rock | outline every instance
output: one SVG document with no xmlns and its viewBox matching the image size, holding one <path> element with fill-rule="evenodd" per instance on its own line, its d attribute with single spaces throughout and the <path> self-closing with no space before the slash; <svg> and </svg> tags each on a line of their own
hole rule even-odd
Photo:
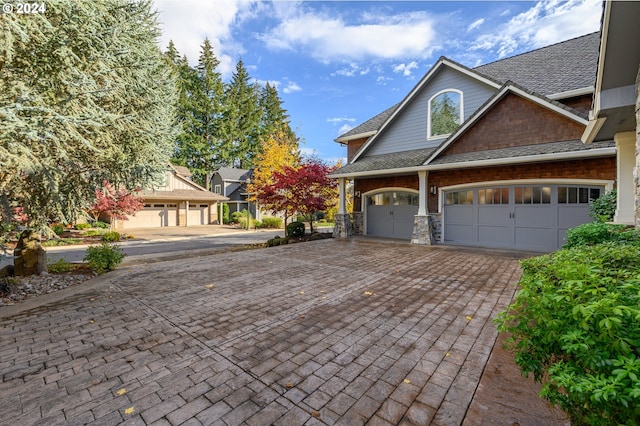
<svg viewBox="0 0 640 426">
<path fill-rule="evenodd" d="M 6 266 L 0 269 L 0 278 L 13 277 L 14 275 L 14 266 L 12 265 L 6 265 Z"/>
<path fill-rule="evenodd" d="M 38 234 L 32 230 L 25 230 L 21 234 L 14 252 L 14 274 L 20 276 L 28 276 L 41 273 L 47 271 L 46 252 L 42 247 Z"/>
</svg>

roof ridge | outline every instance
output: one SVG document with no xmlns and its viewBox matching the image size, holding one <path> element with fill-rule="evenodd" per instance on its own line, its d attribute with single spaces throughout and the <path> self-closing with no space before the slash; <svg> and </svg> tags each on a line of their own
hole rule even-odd
<svg viewBox="0 0 640 426">
<path fill-rule="evenodd" d="M 471 68 L 471 69 L 476 70 L 479 68 L 486 66 L 513 59 L 524 55 L 528 55 L 541 50 L 551 48 L 559 45 L 577 40 L 581 38 L 592 36 L 596 34 L 600 34 L 600 31 L 596 31 L 594 32 L 575 37 L 565 40 L 549 45 L 544 46 L 531 50 L 524 52 L 511 56 L 503 58 L 490 62 Z"/>
</svg>

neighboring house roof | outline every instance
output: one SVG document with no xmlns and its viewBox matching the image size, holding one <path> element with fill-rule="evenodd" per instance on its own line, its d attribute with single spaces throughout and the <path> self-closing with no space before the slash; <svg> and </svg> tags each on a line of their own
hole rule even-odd
<svg viewBox="0 0 640 426">
<path fill-rule="evenodd" d="M 230 181 L 243 182 L 250 178 L 251 170 L 233 168 L 223 167 L 213 173 L 219 175 L 223 181 Z"/>
<path fill-rule="evenodd" d="M 182 176 L 187 178 L 192 176 L 192 174 L 189 169 L 185 166 L 182 166 L 170 164 L 168 165 L 177 173 Z"/>
<path fill-rule="evenodd" d="M 143 191 L 142 195 L 145 200 L 178 200 L 201 201 L 225 201 L 229 198 L 204 190 L 177 189 L 172 191 Z"/>
<path fill-rule="evenodd" d="M 590 34 L 565 41 L 552 45 L 476 67 L 473 70 L 502 82 L 510 80 L 530 90 L 547 96 L 564 93 L 586 88 L 593 88 L 596 75 L 596 68 L 600 38 L 600 32 Z"/>
</svg>

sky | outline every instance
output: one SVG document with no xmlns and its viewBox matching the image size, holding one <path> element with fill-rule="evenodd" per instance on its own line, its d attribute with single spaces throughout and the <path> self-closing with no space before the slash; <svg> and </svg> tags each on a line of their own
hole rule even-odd
<svg viewBox="0 0 640 426">
<path fill-rule="evenodd" d="M 276 87 L 290 118 L 291 126 L 302 141 L 302 151 L 331 163 L 346 159 L 346 148 L 334 141 L 337 137 L 402 100 L 442 55 L 469 67 L 477 66 L 599 30 L 602 11 L 601 0 L 491 1 L 357 1 L 153 0 L 162 31 L 159 45 L 164 52 L 171 39 L 182 56 L 186 55 L 192 65 L 196 65 L 202 43 L 206 37 L 211 41 L 224 80 L 229 81 L 237 63 L 241 59 L 253 80 L 263 85 L 268 82 Z"/>
</svg>

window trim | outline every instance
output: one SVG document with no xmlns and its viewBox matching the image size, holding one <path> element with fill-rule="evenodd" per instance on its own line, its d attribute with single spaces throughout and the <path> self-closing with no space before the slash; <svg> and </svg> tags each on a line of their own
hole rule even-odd
<svg viewBox="0 0 640 426">
<path fill-rule="evenodd" d="M 459 119 L 460 121 L 459 126 L 463 125 L 464 119 L 464 98 L 462 90 L 451 88 L 447 88 L 436 93 L 428 99 L 427 112 L 427 140 L 431 140 L 440 139 L 448 137 L 451 133 L 439 135 L 432 135 L 431 131 L 431 105 L 433 100 L 437 97 L 445 93 L 452 92 L 457 93 L 460 97 L 460 115 Z"/>
</svg>

